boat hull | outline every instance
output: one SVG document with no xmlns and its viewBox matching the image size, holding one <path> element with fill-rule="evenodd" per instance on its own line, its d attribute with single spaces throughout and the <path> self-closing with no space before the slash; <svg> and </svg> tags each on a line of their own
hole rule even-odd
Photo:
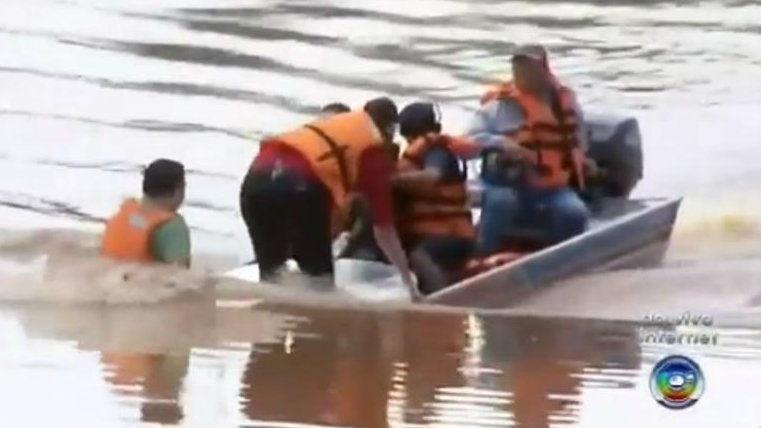
<svg viewBox="0 0 761 428">
<path fill-rule="evenodd" d="M 681 199 L 669 199 L 650 203 L 646 208 L 619 216 L 601 226 L 572 239 L 527 256 L 509 264 L 467 279 L 426 297 L 425 302 L 438 304 L 482 308 L 502 308 L 511 306 L 530 294 L 550 286 L 555 282 L 574 276 L 617 269 L 650 267 L 660 263 L 666 253 Z"/>
</svg>

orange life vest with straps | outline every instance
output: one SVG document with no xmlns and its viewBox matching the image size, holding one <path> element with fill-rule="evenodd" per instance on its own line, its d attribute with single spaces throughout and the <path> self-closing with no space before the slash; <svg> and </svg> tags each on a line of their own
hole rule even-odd
<svg viewBox="0 0 761 428">
<path fill-rule="evenodd" d="M 310 164 L 315 175 L 330 191 L 335 208 L 334 213 L 345 213 L 353 191 L 355 190 L 360 158 L 365 149 L 382 144 L 381 135 L 369 115 L 362 110 L 330 116 L 316 121 L 290 132 L 273 137 L 269 140 L 281 142 L 300 152 Z"/>
<path fill-rule="evenodd" d="M 174 213 L 144 206 L 137 200 L 132 198 L 125 201 L 118 212 L 107 222 L 101 249 L 103 255 L 117 259 L 142 262 L 151 262 L 156 261 L 151 249 L 151 241 L 154 233 L 158 227 L 174 218 L 176 214 Z"/>
<path fill-rule="evenodd" d="M 460 176 L 441 180 L 435 183 L 417 183 L 406 187 L 401 194 L 397 212 L 399 227 L 403 236 L 413 238 L 428 235 L 442 235 L 473 239 L 475 235 L 468 199 L 466 183 L 466 171 L 462 167 Z M 399 162 L 399 172 L 424 170 L 424 159 L 427 152 L 434 147 L 446 147 L 454 156 L 473 147 L 471 142 L 443 135 L 428 135 L 415 140 L 405 150 Z"/>
<path fill-rule="evenodd" d="M 534 160 L 538 173 L 531 183 L 541 188 L 552 188 L 568 185 L 573 179 L 580 189 L 584 187 L 583 163 L 584 155 L 577 137 L 578 121 L 571 90 L 555 82 L 555 93 L 558 99 L 555 106 L 543 102 L 533 95 L 518 89 L 512 82 L 501 84 L 486 93 L 482 99 L 482 104 L 497 98 L 514 100 L 522 109 L 526 117 L 523 126 L 507 135 L 534 152 Z"/>
</svg>

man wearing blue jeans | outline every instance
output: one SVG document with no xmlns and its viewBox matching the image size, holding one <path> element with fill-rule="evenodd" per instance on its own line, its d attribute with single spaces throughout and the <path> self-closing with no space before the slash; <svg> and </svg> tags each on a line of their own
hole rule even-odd
<svg viewBox="0 0 761 428">
<path fill-rule="evenodd" d="M 584 203 L 571 187 L 572 182 L 583 189 L 585 172 L 595 169 L 594 162 L 585 158 L 586 138 L 581 110 L 572 91 L 559 83 L 550 70 L 545 49 L 537 44 L 517 47 L 512 59 L 513 81 L 502 83 L 483 96 L 481 108 L 471 124 L 468 135 L 483 147 L 485 152 L 482 173 L 484 188 L 481 219 L 477 240 L 477 249 L 480 254 L 489 254 L 499 251 L 503 239 L 517 223 L 539 227 L 547 233 L 548 243 L 553 244 L 582 233 L 587 227 L 589 213 Z"/>
</svg>

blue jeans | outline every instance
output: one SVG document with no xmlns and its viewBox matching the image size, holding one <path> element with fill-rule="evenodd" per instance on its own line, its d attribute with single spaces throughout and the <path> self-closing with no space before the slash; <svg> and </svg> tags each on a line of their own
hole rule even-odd
<svg viewBox="0 0 761 428">
<path fill-rule="evenodd" d="M 567 187 L 552 189 L 517 189 L 512 187 L 487 185 L 484 190 L 481 217 L 477 240 L 477 249 L 479 254 L 488 254 L 496 252 L 500 249 L 502 240 L 515 225 L 523 225 L 540 228 L 547 233 L 549 241 L 553 244 L 583 233 L 587 226 L 590 214 L 584 203 L 574 191 Z"/>
</svg>

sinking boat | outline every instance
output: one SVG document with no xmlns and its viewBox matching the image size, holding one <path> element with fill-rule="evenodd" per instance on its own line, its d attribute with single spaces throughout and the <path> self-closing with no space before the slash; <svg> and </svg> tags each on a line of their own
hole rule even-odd
<svg viewBox="0 0 761 428">
<path fill-rule="evenodd" d="M 600 192 L 589 202 L 592 214 L 588 230 L 582 234 L 554 245 L 542 245 L 541 233 L 528 227 L 516 228 L 510 236 L 505 237 L 506 250 L 489 258 L 472 260 L 460 271 L 451 273 L 450 286 L 423 297 L 422 302 L 480 308 L 503 308 L 514 304 L 523 297 L 561 280 L 574 276 L 618 269 L 651 267 L 660 264 L 666 253 L 681 201 L 681 198 L 630 198 L 631 192 L 642 177 L 643 161 L 640 132 L 636 119 L 605 116 L 589 116 L 586 121 L 590 144 L 589 154 L 602 167 L 612 172 L 606 181 L 599 186 Z M 399 279 L 393 267 L 375 262 L 342 258 L 336 262 L 336 280 L 338 289 L 364 300 L 387 300 L 408 298 L 409 294 Z M 225 275 L 248 281 L 259 281 L 256 266 L 252 265 L 229 272 Z M 470 189 L 476 217 L 480 198 L 480 185 L 474 179 Z"/>
</svg>

